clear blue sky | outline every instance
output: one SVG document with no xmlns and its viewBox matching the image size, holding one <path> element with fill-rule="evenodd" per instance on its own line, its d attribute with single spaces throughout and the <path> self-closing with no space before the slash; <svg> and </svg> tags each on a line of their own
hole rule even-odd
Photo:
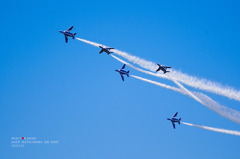
<svg viewBox="0 0 240 159">
<path fill-rule="evenodd" d="M 123 83 L 120 77 L 114 70 L 119 68 L 123 65 L 106 54 L 98 55 L 99 49 L 76 40 L 69 39 L 69 44 L 65 43 L 63 35 L 58 32 L 74 25 L 73 32 L 77 32 L 77 37 L 83 38 L 117 48 L 143 58 L 170 66 L 185 73 L 215 81 L 240 89 L 240 62 L 240 47 L 239 43 L 240 31 L 240 1 L 234 1 L 166 1 L 90 1 L 17 1 L 1 1 L 0 12 L 1 23 L 0 54 L 0 120 L 1 134 L 0 159 L 14 159 L 18 158 L 31 159 L 55 158 L 62 159 L 69 158 L 92 159 L 145 159 L 176 158 L 180 159 L 191 158 L 199 159 L 218 158 L 238 158 L 240 154 L 239 147 L 240 137 L 213 132 L 183 125 L 178 126 L 174 131 L 171 124 L 166 118 L 172 116 L 177 110 L 182 120 L 191 123 L 235 130 L 240 130 L 240 126 L 222 117 L 201 105 L 189 97 L 143 82 L 133 78 L 129 78 Z M 16 136 L 36 137 L 40 139 L 54 139 L 60 142 L 56 145 L 27 145 L 23 148 L 11 148 L 11 138 Z M 205 93 L 222 104 L 240 111 L 240 103 L 217 95 Z M 174 85 L 172 82 L 151 77 L 126 67 L 133 74 Z"/>
</svg>

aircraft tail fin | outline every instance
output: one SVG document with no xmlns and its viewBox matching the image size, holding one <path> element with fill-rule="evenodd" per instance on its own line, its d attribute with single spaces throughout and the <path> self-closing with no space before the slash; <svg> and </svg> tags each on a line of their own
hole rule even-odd
<svg viewBox="0 0 240 159">
<path fill-rule="evenodd" d="M 75 37 L 76 33 L 73 34 L 73 40 Z"/>
<path fill-rule="evenodd" d="M 129 77 L 129 70 L 127 73 L 127 77 Z"/>
<path fill-rule="evenodd" d="M 180 124 L 181 119 L 180 117 L 178 123 Z"/>
<path fill-rule="evenodd" d="M 164 73 L 164 74 L 169 72 L 171 71 L 167 71 L 165 72 Z"/>
</svg>

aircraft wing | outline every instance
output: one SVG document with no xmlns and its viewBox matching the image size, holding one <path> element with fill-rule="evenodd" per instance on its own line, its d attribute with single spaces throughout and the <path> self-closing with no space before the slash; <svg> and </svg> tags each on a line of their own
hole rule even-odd
<svg viewBox="0 0 240 159">
<path fill-rule="evenodd" d="M 68 41 L 68 37 L 66 35 L 65 38 L 66 44 Z"/>
<path fill-rule="evenodd" d="M 166 66 L 162 66 L 165 68 L 170 68 L 172 67 Z"/>
<path fill-rule="evenodd" d="M 106 48 L 109 49 L 115 49 L 113 48 Z"/>
<path fill-rule="evenodd" d="M 176 117 L 178 113 L 177 111 L 173 117 Z"/>
<path fill-rule="evenodd" d="M 73 28 L 73 26 L 72 26 L 68 29 L 67 30 L 69 33 Z"/>
<path fill-rule="evenodd" d="M 122 71 L 124 69 L 126 65 L 124 64 L 121 69 Z"/>
<path fill-rule="evenodd" d="M 173 127 L 175 130 L 175 123 L 172 122 Z"/>
<path fill-rule="evenodd" d="M 161 70 L 160 66 L 156 71 L 157 72 Z"/>
<path fill-rule="evenodd" d="M 103 48 L 99 53 L 100 55 L 103 51 Z"/>
<path fill-rule="evenodd" d="M 121 77 L 124 82 L 124 78 L 122 74 Z"/>
</svg>

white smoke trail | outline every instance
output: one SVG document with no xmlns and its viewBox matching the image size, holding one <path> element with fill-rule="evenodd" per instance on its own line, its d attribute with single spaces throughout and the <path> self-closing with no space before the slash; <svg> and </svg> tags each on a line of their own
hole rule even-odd
<svg viewBox="0 0 240 159">
<path fill-rule="evenodd" d="M 152 84 L 165 88 L 172 90 L 176 92 L 178 92 L 184 95 L 189 95 L 187 96 L 191 97 L 197 101 L 201 104 L 205 106 L 211 110 L 222 116 L 239 124 L 240 124 L 240 112 L 236 110 L 229 108 L 218 103 L 206 95 L 202 93 L 196 92 L 190 93 L 193 95 L 191 95 L 184 90 L 184 91 L 178 88 L 170 86 L 154 81 L 148 79 L 133 75 L 129 75 L 135 78 Z M 192 97 L 194 96 L 195 98 Z"/>
<path fill-rule="evenodd" d="M 120 62 L 127 65 L 128 66 L 138 71 L 151 75 L 158 77 L 160 77 L 168 79 L 168 77 L 164 74 L 158 74 L 148 71 L 144 70 L 134 66 L 127 62 L 111 54 L 111 56 Z"/>
<path fill-rule="evenodd" d="M 222 86 L 221 84 L 204 79 L 200 79 L 196 77 L 185 74 L 175 70 L 172 70 L 170 73 L 172 77 L 178 81 L 187 85 L 195 88 L 200 89 L 217 94 L 227 97 L 230 99 L 234 99 L 235 100 L 240 101 L 240 91 L 238 91 L 233 88 L 226 86 Z M 151 71 L 156 71 L 158 67 L 155 63 L 140 58 L 118 50 L 114 49 L 113 52 L 125 58 L 129 61 L 139 65 L 140 66 Z M 157 77 L 166 78 L 165 76 L 164 76 L 159 76 Z"/>
<path fill-rule="evenodd" d="M 93 42 L 83 39 L 77 38 L 76 39 L 86 43 L 92 45 L 96 47 L 102 46 L 107 47 L 105 46 L 104 45 Z"/>
<path fill-rule="evenodd" d="M 231 87 L 226 86 L 222 86 L 221 84 L 214 82 L 201 78 L 199 78 L 185 74 L 175 70 L 172 70 L 170 73 L 172 77 L 173 78 L 180 82 L 192 87 L 210 92 L 227 97 L 230 99 L 234 99 L 235 100 L 240 101 L 240 91 L 237 90 Z M 116 49 L 114 49 L 110 51 L 112 51 L 120 56 L 124 57 L 125 58 L 129 61 L 139 65 L 140 66 L 146 69 L 153 71 L 154 71 L 159 67 L 156 65 L 157 64 L 150 61 L 145 60 L 136 56 L 134 56 L 126 52 L 123 52 Z M 77 39 L 83 42 L 87 43 L 96 47 L 100 46 L 104 46 L 104 45 L 89 41 L 84 39 L 76 38 Z M 167 78 L 166 76 L 162 76 L 158 73 L 160 76 L 157 76 L 163 78 Z"/>
<path fill-rule="evenodd" d="M 163 84 L 153 81 L 139 77 L 135 76 L 135 78 L 160 86 L 165 88 L 170 89 L 183 94 L 186 95 L 190 95 L 190 97 L 196 96 L 195 97 L 194 99 L 210 109 L 214 111 L 220 115 L 233 121 L 239 124 L 240 124 L 240 112 L 230 108 L 228 108 L 216 102 L 209 97 L 201 93 L 195 93 L 197 92 L 192 93 L 185 90 L 187 89 L 183 87 L 183 86 L 172 79 L 179 86 L 183 89 L 184 88 L 184 91 L 180 90 L 180 89 Z M 234 99 L 240 101 L 240 92 L 235 90 L 231 88 L 222 87 L 222 86 L 207 80 L 201 79 L 200 80 L 195 77 L 193 77 L 186 75 L 177 72 L 178 74 L 183 76 L 181 77 L 187 81 L 183 81 L 178 79 L 177 80 L 181 81 L 181 82 L 193 87 L 205 90 L 222 95 L 223 95 L 231 99 Z M 135 63 L 145 68 L 150 70 L 155 71 L 157 68 L 156 64 L 137 57 L 135 56 L 130 55 L 127 53 L 119 51 L 115 49 L 112 51 L 123 57 L 124 57 L 130 61 Z M 120 59 L 113 55 L 111 56 L 113 57 L 123 63 L 124 63 L 132 68 L 145 73 L 163 78 L 167 78 L 168 77 L 160 74 L 157 74 L 137 68 L 130 64 Z M 78 38 L 75 39 L 77 39 L 84 42 L 94 46 L 96 47 L 101 46 L 107 47 L 106 46 L 93 42 L 86 40 Z M 194 86 L 194 82 L 198 85 L 200 86 Z M 212 88 L 217 87 L 215 88 L 219 91 L 216 91 Z M 172 73 L 174 78 L 176 78 L 173 73 Z M 227 95 L 223 93 L 228 92 Z M 203 88 L 202 86 L 203 84 L 204 86 Z M 230 94 L 228 97 L 228 93 Z M 132 77 L 134 77 L 133 74 Z"/>
<path fill-rule="evenodd" d="M 202 102 L 203 100 L 203 105 L 204 105 L 208 108 L 222 116 L 235 122 L 239 124 L 240 124 L 240 112 L 231 108 L 229 108 L 218 103 L 206 95 L 202 93 L 197 92 L 193 92 L 195 96 L 197 96 Z"/>
<path fill-rule="evenodd" d="M 167 75 L 171 80 L 183 90 L 191 97 L 197 101 L 198 102 L 202 104 L 203 106 L 204 104 L 202 100 L 201 100 L 197 97 L 191 92 L 187 89 L 174 79 L 172 78 L 170 77 L 172 76 Z"/>
<path fill-rule="evenodd" d="M 195 125 L 190 123 L 182 122 L 180 122 L 186 125 L 195 127 L 204 129 L 217 132 L 228 134 L 233 135 L 240 136 L 240 131 L 236 131 L 224 129 L 217 128 L 205 126 L 199 125 Z"/>
<path fill-rule="evenodd" d="M 167 85 L 159 82 L 153 81 L 148 79 L 133 75 L 129 75 L 135 78 L 146 82 L 151 83 L 158 86 L 168 89 L 173 90 L 173 91 L 181 93 L 181 94 L 185 94 L 185 92 L 178 88 Z"/>
<path fill-rule="evenodd" d="M 233 121 L 238 123 L 240 121 L 234 119 L 240 119 L 240 115 L 239 112 L 234 110 L 230 108 L 226 108 L 225 106 L 222 106 L 207 96 L 201 93 L 193 92 L 193 93 L 188 90 L 180 84 L 180 83 L 168 76 L 173 82 L 179 86 L 182 90 L 181 90 L 177 88 L 173 87 L 157 82 L 142 78 L 137 76 L 133 76 L 133 77 L 156 85 L 165 88 L 170 89 L 172 90 L 188 96 L 194 99 L 201 104 L 205 106 L 219 114 Z M 132 65 L 120 59 L 113 55 L 110 55 L 114 58 L 121 62 L 138 71 L 152 75 L 156 76 L 160 75 L 147 71 L 143 70 Z M 233 118 L 231 117 L 237 114 L 237 116 Z M 227 113 L 221 113 L 223 112 L 229 112 Z M 203 102 L 206 101 L 208 102 Z"/>
</svg>

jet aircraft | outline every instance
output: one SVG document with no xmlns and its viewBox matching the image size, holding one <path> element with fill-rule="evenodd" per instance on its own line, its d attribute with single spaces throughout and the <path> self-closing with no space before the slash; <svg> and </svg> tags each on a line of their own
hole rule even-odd
<svg viewBox="0 0 240 159">
<path fill-rule="evenodd" d="M 100 55 L 102 52 L 106 52 L 109 56 L 110 53 L 114 53 L 109 50 L 113 49 L 115 48 L 105 48 L 101 46 L 98 47 L 102 49 L 101 50 L 99 53 Z"/>
<path fill-rule="evenodd" d="M 125 71 L 124 68 L 125 68 L 125 64 L 124 64 L 121 69 L 117 70 L 114 71 L 121 73 L 120 74 L 122 79 L 124 82 L 124 78 L 123 75 L 127 75 L 128 78 L 129 76 L 129 71 Z"/>
<path fill-rule="evenodd" d="M 72 37 L 74 40 L 76 33 L 72 33 L 70 32 L 73 28 L 73 26 L 70 27 L 70 28 L 64 31 L 58 31 L 63 34 L 64 34 L 66 43 L 68 42 L 68 37 Z"/>
<path fill-rule="evenodd" d="M 161 70 L 165 73 L 164 74 L 168 72 L 171 72 L 166 70 L 168 69 L 166 68 L 170 68 L 172 67 L 160 65 L 159 63 L 156 64 L 160 67 L 155 71 L 157 72 Z"/>
<path fill-rule="evenodd" d="M 177 119 L 176 117 L 178 113 L 177 111 L 174 116 L 171 118 L 167 118 L 168 121 L 169 119 L 172 123 L 174 130 L 175 128 L 175 122 L 179 123 L 180 125 L 180 122 L 181 118 Z"/>
</svg>

